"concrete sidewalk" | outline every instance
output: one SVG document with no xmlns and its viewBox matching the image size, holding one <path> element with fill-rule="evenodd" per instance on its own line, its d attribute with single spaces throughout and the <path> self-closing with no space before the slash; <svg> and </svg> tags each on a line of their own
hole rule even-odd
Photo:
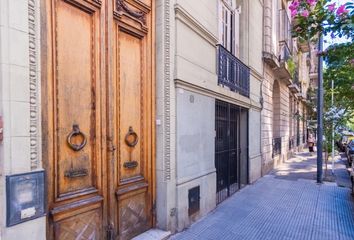
<svg viewBox="0 0 354 240">
<path fill-rule="evenodd" d="M 188 239 L 215 239 L 219 240 L 226 239 L 300 239 L 330 240 L 345 239 L 354 239 L 354 201 L 349 188 L 340 187 L 335 183 L 326 182 L 320 185 L 315 183 L 316 163 L 315 159 L 306 152 L 288 161 L 280 168 L 271 174 L 259 179 L 256 183 L 241 190 L 217 206 L 215 210 L 183 232 L 170 237 L 175 240 Z"/>
</svg>

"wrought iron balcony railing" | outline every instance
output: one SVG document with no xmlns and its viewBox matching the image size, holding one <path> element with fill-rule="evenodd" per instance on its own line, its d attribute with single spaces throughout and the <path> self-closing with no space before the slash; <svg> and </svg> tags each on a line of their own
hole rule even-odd
<svg viewBox="0 0 354 240">
<path fill-rule="evenodd" d="M 280 35 L 279 33 L 280 46 L 285 45 L 286 56 L 287 55 L 284 60 L 286 61 L 292 53 L 293 49 L 293 40 L 291 30 L 291 23 L 288 15 L 286 11 L 287 10 L 282 9 L 280 10 L 279 11 L 279 29 Z"/>
<path fill-rule="evenodd" d="M 293 78 L 293 83 L 295 83 L 300 87 L 299 75 L 299 71 L 298 67 L 296 67 Z"/>
<path fill-rule="evenodd" d="M 282 42 L 280 42 L 280 50 L 278 58 L 279 63 L 279 67 L 275 68 L 275 73 L 278 77 L 279 79 L 284 80 L 287 84 L 291 84 L 291 80 L 290 82 L 291 77 L 290 68 L 288 64 L 288 60 L 292 57 L 291 52 L 288 45 L 286 43 Z"/>
<path fill-rule="evenodd" d="M 286 62 L 290 59 L 292 55 L 291 51 L 289 47 L 286 42 L 281 42 L 280 45 L 280 49 L 279 62 L 281 63 Z"/>
<path fill-rule="evenodd" d="M 298 69 L 296 68 L 293 76 L 292 83 L 288 86 L 291 92 L 295 93 L 299 93 L 301 91 L 300 86 L 301 88 L 300 84 L 299 79 Z"/>
<path fill-rule="evenodd" d="M 218 51 L 218 84 L 223 85 L 229 87 L 231 91 L 235 91 L 244 96 L 249 97 L 250 89 L 250 69 L 240 60 L 227 50 L 221 45 L 217 45 Z"/>
<path fill-rule="evenodd" d="M 273 149 L 272 156 L 273 157 L 274 157 L 281 154 L 281 147 L 282 149 L 281 145 L 282 145 L 281 137 L 277 137 L 279 138 L 274 138 L 272 142 Z"/>
</svg>

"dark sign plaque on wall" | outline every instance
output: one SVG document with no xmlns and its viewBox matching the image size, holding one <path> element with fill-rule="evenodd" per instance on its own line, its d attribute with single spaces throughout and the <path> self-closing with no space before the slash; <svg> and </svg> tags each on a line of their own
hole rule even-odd
<svg viewBox="0 0 354 240">
<path fill-rule="evenodd" d="M 40 217 L 45 215 L 44 176 L 44 171 L 36 171 L 34 172 L 6 176 L 6 182 L 7 220 L 7 227 L 11 226 L 30 220 Z"/>
</svg>

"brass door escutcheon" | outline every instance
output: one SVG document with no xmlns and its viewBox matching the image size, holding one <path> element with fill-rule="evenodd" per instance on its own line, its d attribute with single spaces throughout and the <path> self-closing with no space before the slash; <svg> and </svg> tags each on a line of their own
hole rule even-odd
<svg viewBox="0 0 354 240">
<path fill-rule="evenodd" d="M 135 147 L 138 142 L 138 136 L 136 132 L 135 132 L 131 126 L 130 125 L 128 132 L 125 137 L 125 143 L 130 147 Z"/>
<path fill-rule="evenodd" d="M 130 147 L 129 152 L 129 161 L 124 162 L 123 167 L 129 169 L 133 169 L 137 167 L 138 166 L 138 162 L 136 161 L 132 161 L 132 154 L 133 148 L 137 145 L 138 141 L 138 136 L 131 126 L 130 125 L 128 132 L 125 137 L 125 143 Z"/>
<path fill-rule="evenodd" d="M 84 148 L 87 142 L 86 136 L 80 131 L 79 126 L 78 124 L 75 124 L 74 123 L 72 132 L 68 135 L 67 140 L 69 147 L 75 151 L 79 151 Z M 81 136 L 83 139 L 81 143 L 80 144 L 76 144 L 72 143 L 72 138 L 76 136 Z"/>
</svg>

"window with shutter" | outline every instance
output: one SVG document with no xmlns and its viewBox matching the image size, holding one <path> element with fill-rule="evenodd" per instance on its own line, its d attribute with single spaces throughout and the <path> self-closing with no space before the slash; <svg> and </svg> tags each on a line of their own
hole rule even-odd
<svg viewBox="0 0 354 240">
<path fill-rule="evenodd" d="M 236 6 L 236 0 L 219 0 L 219 38 L 220 44 L 230 52 L 236 56 L 240 55 L 239 54 L 239 40 L 240 12 L 241 8 Z"/>
</svg>

